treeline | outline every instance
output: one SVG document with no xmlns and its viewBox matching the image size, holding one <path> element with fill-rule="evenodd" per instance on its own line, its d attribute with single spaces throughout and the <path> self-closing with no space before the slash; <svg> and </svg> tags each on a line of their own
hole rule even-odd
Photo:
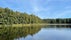
<svg viewBox="0 0 71 40">
<path fill-rule="evenodd" d="M 32 14 L 30 14 L 30 15 L 25 12 L 23 13 L 16 11 L 14 11 L 8 8 L 1 8 L 0 6 L 0 24 L 28 24 L 32 23 L 30 24 L 37 23 L 41 23 L 42 21 L 39 17 Z"/>
<path fill-rule="evenodd" d="M 41 19 L 37 16 L 36 16 L 33 14 L 29 14 L 25 12 L 23 13 L 16 11 L 14 11 L 8 8 L 1 8 L 0 6 L 0 24 L 30 24 L 43 23 L 50 23 L 48 24 L 55 23 L 59 23 L 57 24 L 61 23 L 59 24 L 63 23 L 62 24 L 66 23 L 70 24 L 71 22 L 71 18 L 59 19 L 61 18 L 55 19 Z"/>
<path fill-rule="evenodd" d="M 71 18 L 67 18 L 63 19 L 57 18 L 59 19 L 43 19 L 43 23 L 44 23 L 55 24 L 53 23 L 58 24 L 71 24 Z"/>
</svg>

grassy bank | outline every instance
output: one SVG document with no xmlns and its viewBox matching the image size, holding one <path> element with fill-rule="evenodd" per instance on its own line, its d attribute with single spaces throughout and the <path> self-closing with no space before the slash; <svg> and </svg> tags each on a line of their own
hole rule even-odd
<svg viewBox="0 0 71 40">
<path fill-rule="evenodd" d="M 0 27 L 5 26 L 6 27 L 10 26 L 15 27 L 19 27 L 30 26 L 38 26 L 47 25 L 45 24 L 13 24 L 9 25 L 0 25 Z"/>
</svg>

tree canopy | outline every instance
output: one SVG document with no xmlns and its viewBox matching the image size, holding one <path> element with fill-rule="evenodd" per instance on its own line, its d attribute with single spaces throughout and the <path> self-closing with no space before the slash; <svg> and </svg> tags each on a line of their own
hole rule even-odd
<svg viewBox="0 0 71 40">
<path fill-rule="evenodd" d="M 23 13 L 16 11 L 14 11 L 8 8 L 1 8 L 0 6 L 0 23 L 5 24 L 28 24 L 32 23 L 30 24 L 37 23 L 41 23 L 42 21 L 39 17 L 34 15 L 35 14 L 30 14 L 29 16 L 29 14 L 25 12 Z"/>
</svg>

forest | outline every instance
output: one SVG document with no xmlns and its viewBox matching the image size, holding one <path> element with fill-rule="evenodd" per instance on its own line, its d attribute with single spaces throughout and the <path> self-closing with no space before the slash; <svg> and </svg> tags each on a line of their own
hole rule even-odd
<svg viewBox="0 0 71 40">
<path fill-rule="evenodd" d="M 35 14 L 30 14 L 29 16 L 29 14 L 25 12 L 23 13 L 16 11 L 14 11 L 8 8 L 4 8 L 0 7 L 0 24 L 30 24 L 37 23 L 41 23 L 42 21 L 39 17 L 34 15 Z"/>
<path fill-rule="evenodd" d="M 60 19 L 62 18 L 52 19 L 42 19 L 37 16 L 35 16 L 35 15 L 31 13 L 32 14 L 29 14 L 25 12 L 24 13 L 17 11 L 12 10 L 8 8 L 4 8 L 0 7 L 0 24 L 4 24 L 8 25 L 13 24 L 35 24 L 42 23 L 53 24 L 51 23 L 56 24 L 60 24 L 58 23 L 62 24 L 60 23 L 65 24 L 65 23 L 70 24 L 71 22 L 71 18 L 66 18 Z"/>
<path fill-rule="evenodd" d="M 44 23 L 55 24 L 71 24 L 71 18 L 59 18 L 55 19 L 43 19 Z"/>
</svg>

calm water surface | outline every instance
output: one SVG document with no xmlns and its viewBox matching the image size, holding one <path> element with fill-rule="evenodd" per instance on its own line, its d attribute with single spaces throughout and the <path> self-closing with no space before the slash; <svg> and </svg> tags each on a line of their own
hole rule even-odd
<svg viewBox="0 0 71 40">
<path fill-rule="evenodd" d="M 71 27 L 71 26 L 67 25 L 69 26 L 55 26 L 51 25 L 53 26 L 45 26 L 39 27 L 41 26 L 35 27 L 30 27 L 16 28 L 3 28 L 5 29 L 0 28 L 0 31 L 3 31 L 1 32 L 0 33 L 0 38 L 2 40 L 71 40 L 71 28 L 68 27 Z"/>
</svg>

